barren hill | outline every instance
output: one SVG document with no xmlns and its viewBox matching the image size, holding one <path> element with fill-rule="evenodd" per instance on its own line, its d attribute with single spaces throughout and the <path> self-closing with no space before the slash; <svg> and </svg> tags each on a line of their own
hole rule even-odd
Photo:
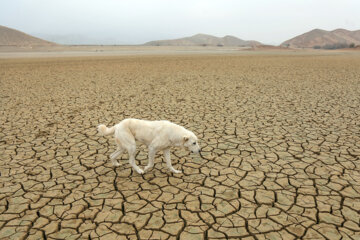
<svg viewBox="0 0 360 240">
<path fill-rule="evenodd" d="M 295 37 L 282 43 L 281 46 L 285 46 L 297 48 L 310 48 L 318 46 L 321 47 L 328 45 L 344 44 L 348 45 L 352 44 L 359 45 L 360 43 L 360 30 L 355 31 L 351 31 L 344 29 L 337 29 L 332 31 L 328 31 L 319 29 L 315 29 Z"/>
<path fill-rule="evenodd" d="M 0 46 L 49 46 L 56 45 L 56 44 L 51 42 L 40 39 L 14 29 L 9 28 L 2 26 L 0 26 Z"/>
<path fill-rule="evenodd" d="M 262 43 L 255 41 L 246 41 L 233 36 L 226 36 L 221 38 L 210 35 L 202 34 L 197 34 L 193 36 L 178 39 L 168 40 L 161 40 L 148 42 L 143 45 L 156 46 L 254 46 L 259 45 Z"/>
</svg>

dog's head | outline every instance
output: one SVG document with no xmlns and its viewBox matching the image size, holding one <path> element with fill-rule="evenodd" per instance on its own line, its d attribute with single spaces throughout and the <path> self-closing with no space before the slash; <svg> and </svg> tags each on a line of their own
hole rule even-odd
<svg viewBox="0 0 360 240">
<path fill-rule="evenodd" d="M 183 137 L 184 144 L 183 144 L 185 148 L 186 148 L 193 153 L 199 153 L 201 150 L 199 145 L 198 144 L 198 140 L 195 134 L 192 133 Z"/>
</svg>

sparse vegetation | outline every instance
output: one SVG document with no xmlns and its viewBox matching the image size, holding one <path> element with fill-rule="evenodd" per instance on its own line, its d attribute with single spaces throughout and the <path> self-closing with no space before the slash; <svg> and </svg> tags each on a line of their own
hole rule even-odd
<svg viewBox="0 0 360 240">
<path fill-rule="evenodd" d="M 337 43 L 333 44 L 327 44 L 322 46 L 316 45 L 312 48 L 315 49 L 323 49 L 332 50 L 337 49 L 350 48 L 354 48 L 355 46 L 355 44 L 353 43 L 349 44 L 345 43 Z"/>
<path fill-rule="evenodd" d="M 348 48 L 349 46 L 348 44 L 344 43 L 336 43 L 334 44 L 327 44 L 323 46 L 323 49 L 337 49 Z"/>
</svg>

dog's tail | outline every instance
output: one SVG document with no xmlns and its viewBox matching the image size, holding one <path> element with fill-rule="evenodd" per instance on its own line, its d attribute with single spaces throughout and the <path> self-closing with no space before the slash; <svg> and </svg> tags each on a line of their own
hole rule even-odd
<svg viewBox="0 0 360 240">
<path fill-rule="evenodd" d="M 103 124 L 102 124 L 97 127 L 98 131 L 101 135 L 109 135 L 114 133 L 115 131 L 115 126 L 109 128 L 107 127 Z"/>
</svg>

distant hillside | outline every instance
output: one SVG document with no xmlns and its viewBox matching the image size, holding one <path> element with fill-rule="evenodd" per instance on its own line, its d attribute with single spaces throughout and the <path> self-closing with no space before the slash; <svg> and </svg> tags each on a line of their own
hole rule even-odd
<svg viewBox="0 0 360 240">
<path fill-rule="evenodd" d="M 34 37 L 22 32 L 9 28 L 2 26 L 0 26 L 0 46 L 50 46 L 55 45 L 57 44 L 47 41 Z"/>
<path fill-rule="evenodd" d="M 344 29 L 337 29 L 332 31 L 328 31 L 319 29 L 315 29 L 305 33 L 301 35 L 295 37 L 282 43 L 281 46 L 286 46 L 294 48 L 309 48 L 320 47 L 324 48 L 332 46 L 343 46 L 352 44 L 356 45 L 360 45 L 360 30 L 355 31 L 351 31 Z"/>
<path fill-rule="evenodd" d="M 254 46 L 259 45 L 262 43 L 255 41 L 246 41 L 233 36 L 226 36 L 221 38 L 209 35 L 203 34 L 197 34 L 193 36 L 178 39 L 168 40 L 161 40 L 148 42 L 143 45 L 154 46 Z"/>
</svg>

